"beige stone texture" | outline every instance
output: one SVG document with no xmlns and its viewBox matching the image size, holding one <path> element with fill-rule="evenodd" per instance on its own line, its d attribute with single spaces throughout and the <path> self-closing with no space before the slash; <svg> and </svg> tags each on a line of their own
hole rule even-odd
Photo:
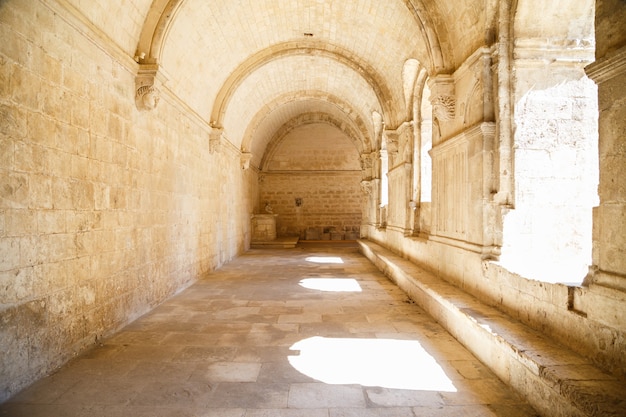
<svg viewBox="0 0 626 417">
<path fill-rule="evenodd" d="M 310 235 L 319 239 L 332 231 L 340 233 L 349 232 L 358 232 L 361 224 L 361 192 L 360 185 L 361 175 L 357 149 L 351 139 L 333 125 L 317 123 L 311 123 L 286 133 L 284 137 L 278 137 L 269 146 L 260 172 L 259 211 L 260 213 L 268 202 L 277 216 L 277 236 L 295 235 L 305 239 L 307 230 L 314 229 L 315 233 Z"/>
<path fill-rule="evenodd" d="M 548 404 L 558 404 L 556 415 L 583 415 L 607 402 L 610 386 L 572 383 L 581 375 L 557 360 L 579 355 L 585 362 L 585 372 L 608 372 L 621 381 L 626 375 L 626 244 L 625 129 L 626 7 L 621 0 L 541 1 L 328 0 L 260 1 L 144 0 L 3 0 L 0 7 L 0 401 L 4 401 L 90 346 L 109 336 L 246 252 L 255 236 L 253 216 L 272 206 L 278 237 L 336 241 L 359 237 L 424 269 L 447 291 L 436 303 L 450 306 L 471 296 L 480 303 L 474 309 L 430 310 L 458 339 L 477 352 L 483 362 L 528 399 L 542 415 L 551 415 Z M 260 388 L 240 392 L 264 396 L 270 409 L 305 406 L 312 395 L 328 416 L 359 415 L 362 396 L 383 409 L 397 399 L 402 412 L 436 414 L 438 404 L 457 407 L 448 414 L 507 415 L 510 408 L 472 408 L 473 396 L 394 397 L 398 393 L 375 389 L 334 391 L 318 383 L 295 386 L 292 400 Z M 302 317 L 285 305 L 241 304 L 223 315 L 260 315 L 268 307 L 288 309 L 276 324 L 288 333 L 298 326 L 315 329 L 331 302 Z M 547 366 L 525 350 L 501 350 L 533 332 L 563 346 L 563 353 Z M 520 323 L 519 332 L 487 333 L 479 314 L 486 305 Z M 232 369 L 232 384 L 247 383 L 259 367 L 226 365 L 223 359 L 207 372 L 222 379 Z M 196 346 L 180 352 L 167 348 L 157 355 L 200 362 L 212 353 Z M 426 309 L 437 305 L 407 283 L 399 285 Z M 334 410 L 339 394 L 353 399 L 354 409 Z M 122 402 L 133 389 L 128 383 L 111 395 Z M 197 328 L 180 315 L 176 323 L 192 331 Z M 85 398 L 92 398 L 103 386 L 94 384 Z M 218 337 L 235 343 L 238 337 L 227 332 Z M 145 392 L 140 408 L 156 398 Z M 160 385 L 150 392 L 175 394 Z M 209 394 L 194 390 L 200 403 Z M 467 318 L 475 331 L 464 331 Z"/>
<path fill-rule="evenodd" d="M 175 100 L 164 98 L 156 114 L 139 114 L 126 91 L 133 81 L 133 65 L 121 65 L 64 19 L 55 16 L 43 5 L 37 2 L 27 5 L 14 3 L 1 6 L 3 39 L 11 39 L 0 48 L 3 74 L 10 68 L 1 104 L 2 120 L 2 226 L 0 266 L 2 277 L 2 397 L 6 397 L 29 381 L 47 373 L 95 341 L 115 331 L 209 271 L 243 252 L 248 225 L 243 213 L 251 211 L 252 199 L 245 194 L 244 177 L 238 166 L 237 151 L 211 155 L 206 144 L 207 128 L 188 116 Z M 230 196 L 217 199 L 202 192 L 206 189 L 229 189 Z M 11 19 L 33 23 L 36 27 L 10 25 Z"/>
</svg>

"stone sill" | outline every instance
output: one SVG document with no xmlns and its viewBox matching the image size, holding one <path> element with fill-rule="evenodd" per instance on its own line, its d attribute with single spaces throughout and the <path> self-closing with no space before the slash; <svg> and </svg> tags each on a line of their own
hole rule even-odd
<svg viewBox="0 0 626 417">
<path fill-rule="evenodd" d="M 377 244 L 364 240 L 359 240 L 360 251 L 434 318 L 500 378 L 518 392 L 543 415 L 552 417 L 603 416 L 626 416 L 626 382 L 598 369 L 587 359 L 558 344 L 547 337 L 492 307 L 487 306 L 474 297 Z"/>
</svg>

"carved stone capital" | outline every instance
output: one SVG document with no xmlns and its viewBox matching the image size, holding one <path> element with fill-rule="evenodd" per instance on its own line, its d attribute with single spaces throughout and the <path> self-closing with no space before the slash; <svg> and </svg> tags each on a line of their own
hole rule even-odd
<svg viewBox="0 0 626 417">
<path fill-rule="evenodd" d="M 153 110 L 157 106 L 160 99 L 160 92 L 155 86 L 155 82 L 158 69 L 158 65 L 142 65 L 138 72 L 135 83 L 136 88 L 135 95 L 135 102 L 138 109 L 142 111 L 148 111 Z"/>
<path fill-rule="evenodd" d="M 439 121 L 448 121 L 454 119 L 456 103 L 454 78 L 452 76 L 445 74 L 440 74 L 429 79 L 429 86 L 431 90 L 431 98 L 430 100 L 433 107 L 433 116 Z"/>
<path fill-rule="evenodd" d="M 360 182 L 362 192 L 366 195 L 371 195 L 373 190 L 373 185 L 371 180 L 364 180 Z"/>
<path fill-rule="evenodd" d="M 433 113 L 434 117 L 441 121 L 446 121 L 453 120 L 455 116 L 456 99 L 454 96 L 441 94 L 432 98 Z"/>
<path fill-rule="evenodd" d="M 391 129 L 385 130 L 386 144 L 386 148 L 389 154 L 393 158 L 397 158 L 399 152 L 401 160 L 410 160 L 410 155 L 407 154 L 410 148 L 410 144 L 413 140 L 413 133 L 414 123 L 411 121 L 405 121 L 399 125 L 396 129 L 392 130 Z"/>
</svg>

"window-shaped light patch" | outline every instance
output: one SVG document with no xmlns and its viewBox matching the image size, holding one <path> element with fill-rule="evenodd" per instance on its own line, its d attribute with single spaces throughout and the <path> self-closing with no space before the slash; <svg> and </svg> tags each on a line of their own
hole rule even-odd
<svg viewBox="0 0 626 417">
<path fill-rule="evenodd" d="M 418 341 L 412 340 L 311 337 L 300 341 L 291 346 L 291 350 L 299 351 L 299 354 L 288 357 L 290 364 L 301 373 L 322 382 L 329 384 L 358 384 L 364 386 L 397 389 L 449 392 L 457 391 L 451 380 L 435 359 L 421 345 Z"/>
<path fill-rule="evenodd" d="M 315 290 L 329 292 L 359 292 L 363 291 L 356 279 L 350 278 L 307 278 L 300 281 L 299 285 L 305 288 Z"/>
<path fill-rule="evenodd" d="M 341 257 L 323 256 L 310 256 L 312 257 L 307 257 L 305 260 L 309 262 L 315 263 L 326 264 L 342 264 L 344 263 Z"/>
</svg>

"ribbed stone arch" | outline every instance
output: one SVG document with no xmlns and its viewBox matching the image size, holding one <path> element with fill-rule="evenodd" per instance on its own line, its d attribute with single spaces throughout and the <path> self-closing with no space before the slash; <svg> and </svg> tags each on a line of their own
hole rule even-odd
<svg viewBox="0 0 626 417">
<path fill-rule="evenodd" d="M 153 64 L 159 62 L 167 36 L 168 31 L 175 19 L 177 12 L 186 0 L 154 0 L 146 17 L 139 39 L 136 52 L 137 60 L 142 64 Z M 440 42 L 440 37 L 437 32 L 443 29 L 434 25 L 436 20 L 432 18 L 421 0 L 403 0 L 406 6 L 415 18 L 418 27 L 423 36 L 428 47 L 428 52 L 431 64 L 428 68 L 434 73 L 440 71 L 448 66 L 445 62 L 445 56 L 442 52 L 443 48 Z"/>
<path fill-rule="evenodd" d="M 407 7 L 414 16 L 420 30 L 428 46 L 427 51 L 429 55 L 429 63 L 427 67 L 430 73 L 435 74 L 440 72 L 444 72 L 451 65 L 445 61 L 445 56 L 451 56 L 451 54 L 443 54 L 443 46 L 440 41 L 438 31 L 442 31 L 443 27 L 437 27 L 433 24 L 433 20 L 421 1 L 409 0 L 404 0 Z M 451 47 L 447 44 L 447 48 Z"/>
<path fill-rule="evenodd" d="M 292 41 L 264 49 L 253 55 L 239 66 L 229 77 L 220 90 L 216 98 L 211 117 L 212 125 L 221 127 L 231 98 L 245 79 L 258 69 L 274 60 L 289 56 L 296 56 L 300 55 L 328 57 L 351 68 L 354 72 L 359 74 L 369 84 L 376 95 L 388 124 L 393 125 L 400 123 L 401 111 L 395 102 L 399 99 L 391 91 L 390 87 L 386 85 L 382 77 L 364 60 L 356 56 L 349 51 L 336 45 L 314 41 Z"/>
<path fill-rule="evenodd" d="M 136 52 L 136 60 L 141 64 L 158 64 L 160 59 L 169 28 L 175 19 L 177 12 L 183 4 L 185 0 L 154 0 L 147 15 L 139 40 Z"/>
<path fill-rule="evenodd" d="M 277 97 L 286 96 L 295 102 L 300 96 L 307 97 L 312 93 L 325 95 L 336 102 L 342 102 L 346 112 L 358 114 L 365 120 L 364 116 L 374 110 L 382 112 L 381 105 L 375 92 L 363 77 L 352 68 L 326 56 L 295 55 L 272 60 L 249 75 L 234 93 L 223 121 L 219 127 L 223 129 L 228 140 L 236 146 L 240 147 L 248 126 L 260 109 L 273 102 Z M 303 108 L 299 112 L 308 112 L 316 110 Z M 328 78 L 329 73 L 334 75 Z"/>
<path fill-rule="evenodd" d="M 363 141 L 358 132 L 353 129 L 350 125 L 343 120 L 337 118 L 332 114 L 316 112 L 310 113 L 303 113 L 283 124 L 270 140 L 262 157 L 259 169 L 264 170 L 267 164 L 272 158 L 280 144 L 289 133 L 296 129 L 305 125 L 322 123 L 336 128 L 341 131 L 351 140 L 360 155 L 363 151 Z"/>
<path fill-rule="evenodd" d="M 353 140 L 357 140 L 362 143 L 354 146 L 366 153 L 373 151 L 372 139 L 374 134 L 373 127 L 364 114 L 360 114 L 356 109 L 352 108 L 348 102 L 324 91 L 308 91 L 305 96 L 300 92 L 293 92 L 279 96 L 262 107 L 257 113 L 249 124 L 243 139 L 241 148 L 243 152 L 249 152 L 253 153 L 252 164 L 260 167 L 261 160 L 269 142 L 284 125 L 290 121 L 296 120 L 301 115 L 312 113 L 323 113 L 331 117 L 337 123 L 343 126 L 342 130 Z"/>
</svg>

